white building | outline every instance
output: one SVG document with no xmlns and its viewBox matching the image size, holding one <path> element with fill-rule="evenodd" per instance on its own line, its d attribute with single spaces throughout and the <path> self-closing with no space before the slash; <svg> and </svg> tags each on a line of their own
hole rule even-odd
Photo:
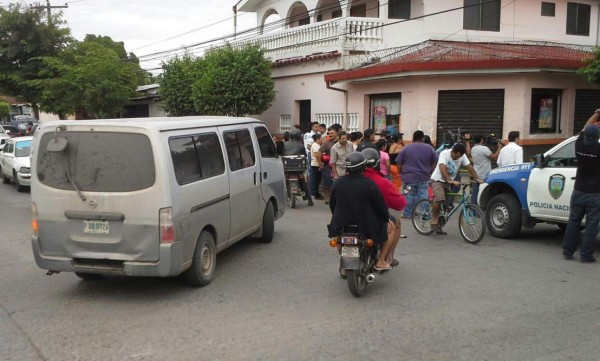
<svg viewBox="0 0 600 361">
<path fill-rule="evenodd" d="M 600 104 L 600 92 L 576 72 L 599 43 L 600 0 L 565 1 L 511 0 L 302 0 L 241 0 L 236 6 L 238 11 L 256 13 L 258 26 L 265 26 L 265 34 L 246 39 L 240 36 L 234 47 L 250 42 L 260 44 L 275 64 L 273 71 L 277 93 L 276 101 L 268 111 L 259 116 L 275 131 L 284 131 L 293 124 L 306 124 L 313 120 L 328 124 L 339 123 L 351 130 L 394 126 L 407 135 L 420 128 L 440 142 L 448 130 L 462 129 L 482 133 L 492 130 L 505 138 L 510 130 L 519 130 L 528 155 L 579 132 L 583 123 Z M 265 20 L 276 13 L 284 21 L 284 29 L 269 32 Z"/>
</svg>

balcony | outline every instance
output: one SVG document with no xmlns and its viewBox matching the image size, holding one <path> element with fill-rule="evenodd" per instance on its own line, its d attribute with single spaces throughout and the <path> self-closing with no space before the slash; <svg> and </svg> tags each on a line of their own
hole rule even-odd
<svg viewBox="0 0 600 361">
<path fill-rule="evenodd" d="M 258 36 L 251 39 L 231 42 L 231 47 L 240 48 L 249 44 L 257 44 L 263 48 L 267 57 L 274 61 L 291 58 L 301 57 L 317 53 L 337 51 L 342 54 L 347 54 L 353 51 L 357 52 L 377 50 L 383 48 L 383 30 L 384 20 L 376 18 L 349 17 L 345 18 L 338 18 L 307 25 L 296 27 Z"/>
</svg>

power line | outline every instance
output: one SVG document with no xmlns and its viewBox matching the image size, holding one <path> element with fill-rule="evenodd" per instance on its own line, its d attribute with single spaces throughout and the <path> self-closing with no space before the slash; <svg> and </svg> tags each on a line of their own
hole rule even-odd
<svg viewBox="0 0 600 361">
<path fill-rule="evenodd" d="M 208 47 L 210 44 L 230 38 L 232 35 L 228 35 L 194 44 L 183 47 L 181 47 L 143 56 L 140 57 L 140 62 L 149 62 L 147 61 L 166 59 L 170 53 L 175 56 L 189 52 L 191 48 L 195 48 L 192 50 L 201 50 Z M 385 24 L 372 26 L 373 27 L 361 29 L 364 31 L 375 29 L 406 22 L 443 14 L 468 8 L 475 6 L 482 6 L 489 3 L 496 2 L 500 0 L 489 0 L 484 2 L 476 4 L 456 7 L 407 19 L 402 19 Z M 347 31 L 345 32 L 328 37 L 303 42 L 295 44 L 293 46 L 304 45 L 324 41 L 337 38 L 341 36 L 350 35 L 357 31 Z M 258 27 L 242 32 L 246 34 L 261 27 Z M 283 22 L 292 18 L 281 19 Z M 387 3 L 377 6 L 379 7 L 387 5 Z M 142 60 L 143 57 L 151 57 Z M 198 48 L 201 45 L 205 45 L 204 47 Z M 303 18 L 307 13 L 303 13 Z M 252 38 L 252 34 L 247 37 Z M 368 10 L 376 8 L 374 7 Z"/>
</svg>

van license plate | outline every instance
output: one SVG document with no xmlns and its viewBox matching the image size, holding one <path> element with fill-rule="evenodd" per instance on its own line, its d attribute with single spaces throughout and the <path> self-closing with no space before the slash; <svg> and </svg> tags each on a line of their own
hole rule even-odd
<svg viewBox="0 0 600 361">
<path fill-rule="evenodd" d="M 358 258 L 359 256 L 359 248 L 357 247 L 342 247 L 341 257 L 353 257 Z"/>
<path fill-rule="evenodd" d="M 87 234 L 110 234 L 110 225 L 108 221 L 85 220 L 83 222 L 83 232 Z"/>
</svg>

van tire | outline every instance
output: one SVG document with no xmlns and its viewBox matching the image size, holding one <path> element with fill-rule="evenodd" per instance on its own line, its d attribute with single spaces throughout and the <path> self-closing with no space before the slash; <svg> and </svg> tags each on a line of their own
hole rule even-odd
<svg viewBox="0 0 600 361">
<path fill-rule="evenodd" d="M 100 274 L 91 273 L 79 272 L 75 272 L 75 275 L 85 281 L 94 281 L 99 280 L 104 278 L 104 276 Z"/>
<path fill-rule="evenodd" d="M 274 233 L 274 215 L 273 206 L 271 202 L 267 202 L 263 216 L 262 225 L 262 234 L 260 238 L 260 242 L 265 243 L 271 243 L 273 239 Z"/>
<path fill-rule="evenodd" d="M 208 285 L 215 278 L 216 268 L 216 248 L 213 235 L 209 232 L 203 231 L 198 239 L 194 253 L 191 267 L 183 273 L 185 282 L 189 285 L 200 287 Z"/>
</svg>

